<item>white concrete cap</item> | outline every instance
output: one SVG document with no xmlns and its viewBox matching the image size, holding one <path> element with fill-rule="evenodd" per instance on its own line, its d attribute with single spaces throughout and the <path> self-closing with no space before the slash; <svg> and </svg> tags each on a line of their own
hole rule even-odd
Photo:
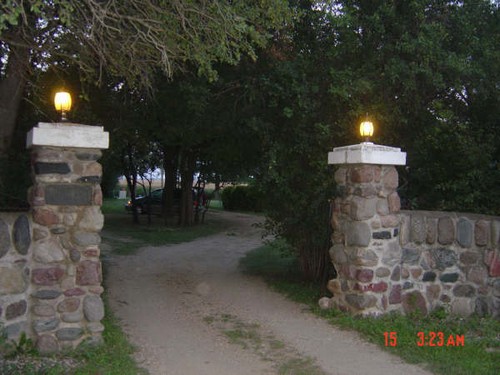
<svg viewBox="0 0 500 375">
<path fill-rule="evenodd" d="M 401 152 L 401 148 L 398 148 L 374 144 L 370 142 L 365 142 L 360 144 L 334 148 L 333 151 L 328 153 L 328 164 L 367 164 L 390 165 L 406 165 L 406 152 Z"/>
<path fill-rule="evenodd" d="M 36 127 L 32 128 L 27 135 L 27 149 L 36 146 L 44 146 L 65 147 L 84 148 L 105 149 L 109 148 L 109 133 L 104 131 L 103 127 L 99 126 L 92 126 L 80 124 L 68 123 L 38 123 Z"/>
</svg>

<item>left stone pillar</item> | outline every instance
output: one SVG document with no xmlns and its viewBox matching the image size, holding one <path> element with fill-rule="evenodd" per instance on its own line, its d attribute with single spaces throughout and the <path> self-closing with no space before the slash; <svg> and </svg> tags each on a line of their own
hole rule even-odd
<svg viewBox="0 0 500 375">
<path fill-rule="evenodd" d="M 102 127 L 63 123 L 40 123 L 28 133 L 27 146 L 31 150 L 33 185 L 29 192 L 33 225 L 33 259 L 31 275 L 31 322 L 32 334 L 41 353 L 56 352 L 66 348 L 73 348 L 83 342 L 99 343 L 104 328 L 100 321 L 104 316 L 104 305 L 100 296 L 103 291 L 100 255 L 100 232 L 103 226 L 103 216 L 101 212 L 102 196 L 100 185 L 102 168 L 98 161 L 102 154 L 102 149 L 108 149 L 109 135 Z"/>
</svg>

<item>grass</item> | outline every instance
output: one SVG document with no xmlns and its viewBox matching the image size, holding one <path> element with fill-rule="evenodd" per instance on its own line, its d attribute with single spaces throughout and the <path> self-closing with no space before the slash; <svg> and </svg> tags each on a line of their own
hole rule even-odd
<svg viewBox="0 0 500 375">
<path fill-rule="evenodd" d="M 103 200 L 103 204 L 101 208 L 103 213 L 106 214 L 120 214 L 125 212 L 125 206 L 129 200 L 123 199 L 106 198 Z"/>
<path fill-rule="evenodd" d="M 104 198 L 102 208 L 103 213 L 108 213 L 106 214 L 115 213 L 123 213 L 125 209 L 124 208 L 128 201 L 127 199 Z M 212 199 L 210 202 L 209 209 L 223 210 L 222 200 L 218 200 Z"/>
<path fill-rule="evenodd" d="M 124 206 L 126 202 L 125 200 L 110 199 L 104 199 L 102 210 L 105 216 L 105 225 L 102 235 L 105 240 L 112 245 L 115 252 L 122 255 L 126 255 L 134 252 L 139 248 L 147 245 L 152 246 L 156 246 L 186 242 L 202 237 L 217 233 L 223 230 L 225 226 L 225 222 L 221 220 L 214 214 L 208 211 L 203 224 L 189 227 L 165 226 L 163 218 L 158 216 L 153 215 L 151 224 L 147 224 L 147 215 L 141 215 L 139 219 L 140 223 L 135 225 L 132 221 L 132 215 L 125 212 Z"/>
<path fill-rule="evenodd" d="M 127 339 L 120 327 L 118 321 L 110 311 L 109 307 L 106 305 L 106 315 L 101 323 L 106 327 L 103 333 L 104 346 L 82 348 L 76 352 L 76 358 L 81 359 L 83 363 L 73 374 L 77 375 L 95 374 L 124 375 L 148 374 L 147 372 L 137 366 L 132 356 L 134 349 Z"/>
<path fill-rule="evenodd" d="M 256 249 L 248 253 L 240 261 L 240 268 L 245 272 L 254 275 L 258 275 L 270 280 L 288 280 L 291 278 L 295 280 L 299 277 L 300 273 L 298 269 L 298 261 L 294 254 L 290 252 L 287 246 L 281 241 L 277 240 L 265 246 Z"/>
<path fill-rule="evenodd" d="M 314 361 L 309 358 L 293 358 L 284 363 L 279 367 L 278 372 L 279 375 L 323 375 L 322 371 L 314 365 Z"/>
<path fill-rule="evenodd" d="M 391 314 L 380 317 L 355 317 L 337 310 L 321 310 L 317 304 L 322 286 L 300 282 L 297 278 L 298 270 L 293 268 L 293 254 L 282 250 L 282 246 L 271 246 L 256 249 L 243 258 L 239 266 L 246 272 L 262 276 L 272 288 L 284 294 L 292 300 L 308 305 L 312 312 L 323 318 L 333 325 L 357 331 L 368 340 L 399 356 L 408 362 L 422 365 L 437 374 L 450 374 L 450 368 L 454 375 L 493 375 L 500 374 L 500 321 L 490 318 L 482 318 L 475 316 L 465 319 L 448 315 L 444 310 L 437 310 L 428 316 L 416 315 L 403 316 L 399 314 Z M 432 333 L 443 332 L 445 343 L 441 346 L 417 346 L 419 332 L 423 332 L 428 336 Z M 464 335 L 464 346 L 452 346 L 456 341 L 457 335 Z M 390 346 L 389 332 L 395 332 L 396 346 Z M 453 340 L 448 347 L 450 334 Z M 430 343 L 428 337 L 425 343 Z M 433 342 L 438 343 L 437 339 Z"/>
<path fill-rule="evenodd" d="M 271 333 L 267 331 L 257 323 L 251 322 L 245 322 L 236 316 L 228 314 L 218 314 L 204 317 L 205 322 L 225 335 L 230 343 L 240 346 L 242 349 L 251 351 L 264 361 L 268 361 L 272 363 L 278 374 L 289 375 L 326 375 L 316 364 L 314 359 L 303 356 L 293 348 L 287 347 L 285 343 L 279 340 Z"/>
</svg>

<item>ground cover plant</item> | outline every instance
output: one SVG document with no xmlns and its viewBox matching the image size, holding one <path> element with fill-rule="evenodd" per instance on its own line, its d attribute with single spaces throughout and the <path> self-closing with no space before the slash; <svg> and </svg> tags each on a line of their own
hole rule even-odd
<svg viewBox="0 0 500 375">
<path fill-rule="evenodd" d="M 278 246 L 274 244 L 268 244 L 249 253 L 241 261 L 240 266 L 244 272 L 262 276 L 272 288 L 284 294 L 292 300 L 309 305 L 312 312 L 322 317 L 332 324 L 342 328 L 355 330 L 368 340 L 412 363 L 420 364 L 436 374 L 449 374 L 453 368 L 453 374 L 466 375 L 474 374 L 483 375 L 500 373 L 500 321 L 490 317 L 484 318 L 473 316 L 469 318 L 460 318 L 450 315 L 444 310 L 437 310 L 427 316 L 415 315 L 403 316 L 399 314 L 391 314 L 380 317 L 354 317 L 336 310 L 321 310 L 316 303 L 321 296 L 323 286 L 301 281 L 295 257 L 292 251 L 288 251 L 281 241 Z M 420 339 L 419 332 L 428 334 L 442 332 L 444 336 L 443 344 L 438 346 L 439 340 L 435 341 L 436 346 L 419 346 Z M 463 334 L 463 347 L 459 342 Z M 429 345 L 429 337 L 425 341 Z"/>
</svg>

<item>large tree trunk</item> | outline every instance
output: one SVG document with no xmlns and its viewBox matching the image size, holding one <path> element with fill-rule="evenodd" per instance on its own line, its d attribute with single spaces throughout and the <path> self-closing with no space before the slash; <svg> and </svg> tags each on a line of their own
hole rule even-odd
<svg viewBox="0 0 500 375">
<path fill-rule="evenodd" d="M 178 210 L 175 204 L 174 194 L 177 186 L 177 179 L 178 151 L 177 147 L 163 146 L 163 152 L 164 156 L 163 161 L 163 166 L 165 174 L 165 183 L 163 195 L 163 212 L 165 225 L 171 224 Z"/>
<path fill-rule="evenodd" d="M 24 94 L 24 90 L 29 72 L 29 64 L 30 58 L 29 49 L 25 47 L 14 45 L 9 45 L 10 51 L 6 68 L 5 75 L 0 81 L 0 156 L 5 156 L 10 146 L 15 129 L 20 104 Z"/>
<path fill-rule="evenodd" d="M 299 250 L 299 266 L 302 276 L 305 280 L 314 282 L 326 287 L 327 281 L 335 277 L 335 270 L 332 265 L 328 250 L 328 247 L 318 247 L 311 246 L 307 247 L 301 247 Z"/>
<path fill-rule="evenodd" d="M 131 202 L 134 202 L 136 198 L 137 176 L 137 169 L 135 163 L 134 157 L 133 146 L 128 142 L 127 145 L 123 150 L 122 157 L 122 161 L 124 168 L 124 174 L 126 178 L 128 188 L 130 192 Z M 133 203 L 132 208 L 132 213 L 133 223 L 139 224 L 139 215 L 136 207 Z"/>
<path fill-rule="evenodd" d="M 190 226 L 194 224 L 193 202 L 192 191 L 193 177 L 195 166 L 196 160 L 195 155 L 193 151 L 188 151 L 183 153 L 181 163 L 181 186 L 182 192 L 181 213 L 179 223 L 180 226 Z"/>
</svg>

